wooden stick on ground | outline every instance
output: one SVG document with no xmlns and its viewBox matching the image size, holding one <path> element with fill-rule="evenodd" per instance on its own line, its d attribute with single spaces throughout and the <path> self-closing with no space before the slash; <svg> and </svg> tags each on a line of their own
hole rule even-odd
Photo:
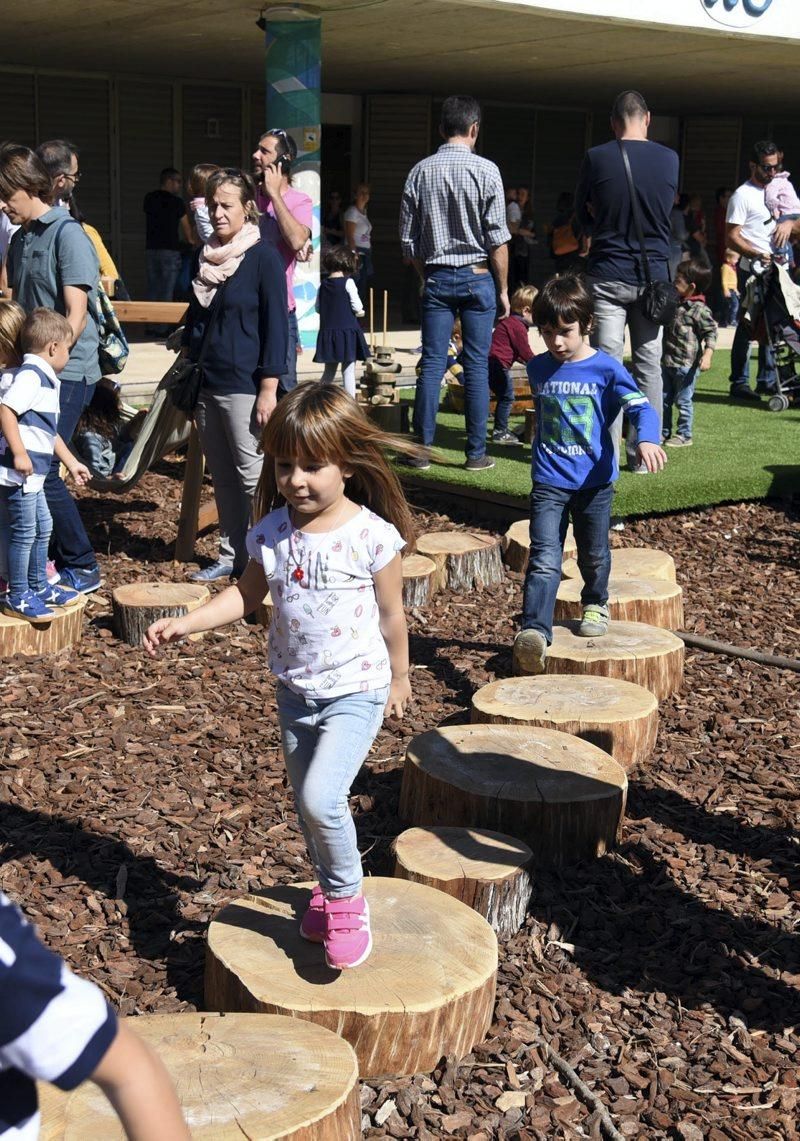
<svg viewBox="0 0 800 1141">
<path fill-rule="evenodd" d="M 572 1066 L 545 1041 L 541 1039 L 537 1044 L 543 1051 L 547 1059 L 572 1088 L 580 1099 L 598 1115 L 601 1133 L 610 1141 L 624 1141 L 624 1137 L 616 1128 L 610 1114 L 601 1100 L 578 1075 Z"/>
</svg>

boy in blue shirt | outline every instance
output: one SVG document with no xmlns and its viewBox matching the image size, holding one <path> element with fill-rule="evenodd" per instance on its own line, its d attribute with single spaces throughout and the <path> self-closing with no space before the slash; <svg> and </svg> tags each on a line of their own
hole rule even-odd
<svg viewBox="0 0 800 1141">
<path fill-rule="evenodd" d="M 586 637 L 600 637 L 608 631 L 609 526 L 613 484 L 618 476 L 618 466 L 609 428 L 623 409 L 638 434 L 637 458 L 650 473 L 662 470 L 667 458 L 660 445 L 659 417 L 621 364 L 603 351 L 591 348 L 586 340 L 593 318 L 592 298 L 580 278 L 570 275 L 551 278 L 536 298 L 532 315 L 549 353 L 536 356 L 526 367 L 536 404 L 537 422 L 532 461 L 530 552 L 524 587 L 522 627 L 513 644 L 514 673 L 537 674 L 544 672 L 547 648 L 552 640 L 552 621 L 561 574 L 563 547 L 570 515 L 577 547 L 577 560 L 584 584 L 581 597 L 583 613 L 579 634 Z"/>
</svg>

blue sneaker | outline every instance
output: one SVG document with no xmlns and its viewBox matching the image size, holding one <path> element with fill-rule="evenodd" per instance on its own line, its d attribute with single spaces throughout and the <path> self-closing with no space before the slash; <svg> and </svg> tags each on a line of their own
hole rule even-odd
<svg viewBox="0 0 800 1141">
<path fill-rule="evenodd" d="M 95 565 L 92 569 L 76 568 L 66 568 L 61 571 L 60 584 L 70 590 L 74 590 L 81 594 L 89 594 L 99 589 L 102 584 L 99 567 Z"/>
<path fill-rule="evenodd" d="M 213 582 L 223 578 L 229 578 L 232 576 L 234 569 L 232 564 L 218 560 L 207 567 L 194 573 L 190 577 L 190 581 L 202 583 Z"/>
<path fill-rule="evenodd" d="M 8 593 L 2 603 L 2 612 L 7 615 L 34 623 L 43 623 L 51 621 L 55 616 L 52 610 L 47 607 L 39 596 L 32 589 L 19 594 Z"/>
<path fill-rule="evenodd" d="M 49 584 L 44 589 L 38 592 L 38 596 L 47 606 L 68 607 L 76 605 L 80 600 L 81 596 L 79 592 L 56 584 Z"/>
</svg>

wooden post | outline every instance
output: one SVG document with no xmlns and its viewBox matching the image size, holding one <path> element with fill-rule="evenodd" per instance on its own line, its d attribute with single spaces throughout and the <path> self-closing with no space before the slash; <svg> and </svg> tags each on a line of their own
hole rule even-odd
<svg viewBox="0 0 800 1141">
<path fill-rule="evenodd" d="M 193 422 L 189 441 L 186 462 L 181 505 L 174 557 L 177 562 L 188 562 L 193 559 L 195 543 L 197 533 L 200 502 L 205 466 L 205 461 L 196 426 Z"/>
<path fill-rule="evenodd" d="M 373 354 L 375 349 L 374 326 L 374 291 L 372 287 L 369 288 L 369 321 L 370 343 L 370 349 Z"/>
<path fill-rule="evenodd" d="M 386 349 L 388 342 L 388 291 L 384 289 L 383 294 L 383 335 L 382 346 Z"/>
</svg>

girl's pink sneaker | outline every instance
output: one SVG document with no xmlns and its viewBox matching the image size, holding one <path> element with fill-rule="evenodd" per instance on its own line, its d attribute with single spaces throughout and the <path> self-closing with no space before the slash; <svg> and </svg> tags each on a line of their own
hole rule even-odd
<svg viewBox="0 0 800 1141">
<path fill-rule="evenodd" d="M 312 890 L 310 903 L 301 921 L 300 928 L 300 934 L 305 940 L 321 944 L 324 940 L 326 926 L 324 908 L 324 897 L 318 884 Z"/>
<path fill-rule="evenodd" d="M 348 899 L 324 900 L 324 910 L 326 923 L 324 942 L 327 966 L 336 970 L 342 970 L 356 967 L 365 961 L 372 949 L 372 937 L 370 928 L 368 904 L 362 894 Z"/>
</svg>

